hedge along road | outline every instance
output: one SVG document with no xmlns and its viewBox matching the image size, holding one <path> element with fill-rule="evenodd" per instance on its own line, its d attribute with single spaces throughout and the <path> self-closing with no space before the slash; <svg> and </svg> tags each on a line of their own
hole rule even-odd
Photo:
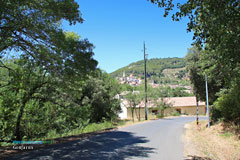
<svg viewBox="0 0 240 160">
<path fill-rule="evenodd" d="M 159 120 L 155 120 L 147 122 L 129 126 L 123 127 L 119 129 L 113 131 L 109 131 L 92 136 L 84 138 L 80 140 L 73 141 L 62 144 L 57 144 L 43 149 L 35 150 L 11 157 L 6 158 L 9 159 L 28 159 L 51 160 L 55 159 L 59 160 L 62 159 L 77 160 L 81 159 L 86 160 L 107 160 L 112 159 L 116 160 L 131 159 L 136 159 L 143 160 L 141 159 L 160 160 L 179 160 L 184 159 L 183 154 L 184 149 L 183 147 L 182 138 L 184 134 L 184 125 L 189 122 L 193 121 L 197 118 L 193 117 L 174 117 Z M 206 117 L 200 117 L 200 119 L 206 119 Z"/>
</svg>

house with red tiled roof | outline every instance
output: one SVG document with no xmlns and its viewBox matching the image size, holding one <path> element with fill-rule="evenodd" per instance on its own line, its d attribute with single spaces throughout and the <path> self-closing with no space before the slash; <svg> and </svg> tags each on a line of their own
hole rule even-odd
<svg viewBox="0 0 240 160">
<path fill-rule="evenodd" d="M 196 115 L 197 109 L 196 105 L 197 107 L 196 97 L 172 97 L 168 98 L 164 98 L 164 100 L 167 104 L 171 104 L 171 106 L 177 110 L 180 114 L 192 115 Z M 198 102 L 199 110 L 199 114 L 206 114 L 206 107 L 205 102 L 200 101 Z"/>
<path fill-rule="evenodd" d="M 176 111 L 180 113 L 180 114 L 189 115 L 196 115 L 197 111 L 197 109 L 196 105 L 197 105 L 196 101 L 196 97 L 169 97 L 167 98 L 163 98 L 163 100 L 165 104 L 169 104 L 170 108 L 166 109 L 164 113 L 167 115 L 174 111 Z M 130 119 L 132 118 L 131 107 L 126 99 L 122 98 L 121 101 L 121 107 L 123 111 L 123 112 L 119 114 L 119 117 L 122 119 Z M 139 114 L 140 111 L 140 117 L 143 118 L 145 117 L 145 105 L 144 101 L 142 101 L 135 107 L 135 110 L 136 118 Z M 149 113 L 150 114 L 156 114 L 157 110 L 158 111 L 156 106 L 153 102 L 149 101 L 148 101 L 147 105 Z M 199 101 L 198 104 L 199 108 L 198 112 L 201 116 L 202 115 L 206 114 L 206 107 L 205 102 Z M 161 98 L 159 98 L 159 103 L 161 100 Z"/>
</svg>

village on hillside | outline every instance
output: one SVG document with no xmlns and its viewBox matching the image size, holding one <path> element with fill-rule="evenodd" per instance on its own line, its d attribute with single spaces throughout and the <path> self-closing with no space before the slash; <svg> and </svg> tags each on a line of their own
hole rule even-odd
<svg viewBox="0 0 240 160">
<path fill-rule="evenodd" d="M 131 76 L 126 77 L 125 72 L 123 72 L 123 76 L 121 77 L 116 78 L 119 82 L 121 84 L 128 84 L 133 86 L 137 86 L 141 84 L 142 82 L 143 81 L 139 78 L 137 78 L 132 74 L 129 75 Z"/>
<path fill-rule="evenodd" d="M 127 77 L 124 71 L 122 77 L 116 77 L 116 79 L 121 85 L 126 84 L 128 84 L 132 86 L 137 86 L 141 85 L 144 80 L 140 79 L 142 78 L 137 78 L 137 77 L 133 75 L 135 74 L 131 74 L 128 76 Z M 158 84 L 154 82 L 156 81 L 152 80 L 148 83 L 151 87 L 155 88 L 162 87 L 170 87 L 171 89 L 175 89 L 179 87 L 185 88 L 185 91 L 188 93 L 193 93 L 193 90 L 191 86 L 190 85 L 186 85 L 170 84 Z M 187 80 L 187 78 L 185 77 L 182 78 L 185 80 Z"/>
<path fill-rule="evenodd" d="M 148 99 L 146 106 L 147 106 L 149 114 L 151 114 L 155 115 L 159 114 L 159 109 L 157 105 L 157 103 L 163 102 L 161 103 L 167 106 L 164 110 L 164 116 L 170 115 L 176 112 L 181 115 L 196 115 L 196 97 L 192 96 L 186 96 L 184 97 L 159 97 L 157 101 L 154 101 L 150 99 Z M 140 95 L 140 91 L 134 91 L 130 93 L 130 91 L 123 91 L 123 92 L 116 96 L 116 98 L 120 100 L 121 104 L 121 108 L 122 112 L 118 115 L 122 119 L 134 119 L 134 116 L 139 118 L 142 119 L 145 117 L 145 106 L 144 97 L 141 101 L 140 100 L 136 106 L 133 106 L 131 100 L 128 99 L 127 96 L 129 94 L 133 94 Z M 117 77 L 116 80 L 122 85 L 127 84 L 131 86 L 136 87 L 144 83 L 144 81 L 133 74 L 126 76 L 125 72 L 123 72 L 122 77 Z M 192 94 L 193 90 L 191 86 L 187 85 L 169 84 L 160 84 L 154 83 L 154 79 L 153 81 L 147 80 L 151 82 L 147 84 L 153 88 L 153 89 L 157 89 L 161 87 L 169 87 L 170 89 L 183 88 L 186 93 Z M 199 105 L 198 113 L 202 115 L 206 115 L 206 107 L 205 102 L 199 101 L 198 105 Z"/>
</svg>

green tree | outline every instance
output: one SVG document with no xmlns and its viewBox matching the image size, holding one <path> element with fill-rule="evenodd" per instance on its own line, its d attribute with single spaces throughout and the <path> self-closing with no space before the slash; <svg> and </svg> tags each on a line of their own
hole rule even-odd
<svg viewBox="0 0 240 160">
<path fill-rule="evenodd" d="M 208 51 L 203 50 L 201 51 L 195 47 L 188 49 L 188 52 L 185 58 L 186 58 L 187 64 L 187 68 L 192 85 L 193 83 L 194 94 L 199 97 L 198 98 L 202 100 L 206 100 L 205 79 L 205 74 L 207 75 L 208 81 L 209 101 L 211 105 L 217 98 L 218 97 L 216 93 L 217 93 L 223 88 L 227 88 L 228 86 L 228 82 L 230 85 L 230 79 L 228 79 L 230 71 L 229 70 L 227 66 L 220 65 L 216 63 L 217 59 L 213 55 L 215 54 L 207 54 Z"/>
<path fill-rule="evenodd" d="M 77 114 L 78 109 L 75 107 L 80 107 L 84 108 L 81 103 L 76 100 L 81 93 L 81 90 L 79 90 L 88 72 L 95 69 L 97 62 L 92 57 L 92 44 L 84 40 L 82 41 L 71 36 L 66 36 L 66 42 L 69 47 L 74 47 L 70 50 L 63 50 L 64 55 L 63 57 L 59 56 L 59 60 L 63 63 L 52 65 L 51 68 L 46 68 L 47 64 L 43 66 L 36 63 L 22 54 L 19 59 L 10 61 L 10 66 L 8 62 L 5 63 L 1 62 L 0 69 L 1 67 L 7 77 L 5 81 L 1 81 L 2 104 L 3 108 L 12 108 L 9 111 L 16 110 L 17 119 L 13 118 L 12 121 L 6 121 L 6 117 L 2 117 L 6 122 L 6 125 L 2 124 L 1 128 L 6 128 L 12 129 L 7 124 L 9 122 L 10 126 L 15 127 L 15 134 L 10 138 L 22 139 L 26 132 L 22 129 L 23 123 L 23 118 L 25 115 L 26 107 L 31 113 L 32 107 L 27 107 L 31 104 L 35 107 L 47 107 L 46 104 L 51 105 L 56 105 L 62 108 L 70 107 L 75 108 Z M 64 120 L 69 122 L 71 127 L 73 120 L 65 114 Z M 41 54 L 41 52 L 48 52 L 42 48 L 37 54 Z M 71 110 L 64 110 L 70 114 Z M 10 114 L 8 111 L 4 115 Z M 43 116 L 39 115 L 39 120 Z M 52 61 L 50 57 L 48 61 Z"/>
<path fill-rule="evenodd" d="M 134 111 L 136 112 L 137 105 L 139 105 L 142 100 L 141 96 L 138 94 L 141 94 L 133 90 L 129 90 L 131 91 L 127 91 L 129 92 L 125 97 L 128 102 L 128 104 L 130 108 L 132 117 L 132 121 L 134 122 Z M 140 121 L 140 105 L 139 107 L 138 114 L 135 115 L 137 116 L 139 121 Z"/>
<path fill-rule="evenodd" d="M 46 1 L 40 0 L 26 0 L 22 1 L 16 0 L 1 0 L 0 13 L 1 16 L 0 21 L 0 53 L 3 54 L 7 53 L 9 50 L 13 49 L 24 52 L 25 54 L 29 54 L 34 57 L 35 53 L 39 46 L 44 46 L 48 48 L 54 49 L 53 43 L 56 39 L 57 34 L 58 36 L 62 32 L 59 27 L 60 21 L 64 19 L 70 23 L 70 24 L 74 24 L 78 22 L 83 22 L 80 11 L 78 9 L 79 7 L 77 3 L 72 0 L 66 0 L 62 1 L 50 0 Z"/>
<path fill-rule="evenodd" d="M 195 47 L 188 49 L 188 52 L 185 58 L 186 58 L 187 64 L 187 70 L 189 73 L 190 80 L 193 85 L 194 94 L 198 97 L 203 100 L 205 100 L 205 85 L 204 74 L 202 69 L 200 65 L 200 51 Z"/>
<path fill-rule="evenodd" d="M 214 104 L 215 110 L 213 111 L 217 112 L 219 117 L 216 117 L 216 115 L 214 115 L 214 118 L 217 118 L 223 117 L 223 120 L 227 122 L 234 122 L 235 125 L 240 125 L 240 86 L 239 81 L 236 81 L 233 85 L 229 90 L 222 90 L 220 93 L 220 95 L 216 102 Z M 215 120 L 217 119 L 213 119 Z"/>
<path fill-rule="evenodd" d="M 202 88 L 204 79 L 204 74 L 208 76 L 210 102 L 213 103 L 219 96 L 217 93 L 223 89 L 229 92 L 226 96 L 220 94 L 220 97 L 216 106 L 220 108 L 221 115 L 229 114 L 228 120 L 235 117 L 233 111 L 237 108 L 238 104 L 234 98 L 238 96 L 236 95 L 233 99 L 229 96 L 236 92 L 232 87 L 237 84 L 239 79 L 240 49 L 240 40 L 239 36 L 240 30 L 240 2 L 233 0 L 218 1 L 216 0 L 211 1 L 205 0 L 189 0 L 183 3 L 176 3 L 172 0 L 151 0 L 151 2 L 156 4 L 160 7 L 165 8 L 165 12 L 164 16 L 167 16 L 177 5 L 177 11 L 172 16 L 172 20 L 178 21 L 184 17 L 188 17 L 189 21 L 187 30 L 194 32 L 193 40 L 196 45 L 200 49 L 199 54 L 189 54 L 187 57 L 191 80 L 194 85 L 195 92 L 199 97 L 200 99 L 204 99 Z M 234 104 L 232 109 L 230 111 L 231 113 L 225 111 L 226 103 Z"/>
<path fill-rule="evenodd" d="M 196 0 L 189 0 L 184 3 L 176 3 L 172 0 L 151 0 L 151 2 L 156 4 L 160 7 L 165 9 L 165 13 L 164 16 L 166 16 L 175 8 L 177 8 L 177 12 L 173 13 L 172 18 L 174 21 L 178 21 L 184 17 L 188 17 L 189 20 L 188 25 L 188 31 L 193 31 L 194 33 L 193 39 L 195 44 L 199 46 L 203 45 L 208 54 L 212 54 L 217 57 L 216 62 L 219 64 L 223 64 L 229 66 L 233 70 L 240 62 L 239 51 L 240 53 L 240 40 L 239 36 L 240 30 L 240 25 L 239 27 L 240 20 L 239 16 L 240 14 L 239 1 L 227 0 L 219 2 L 218 0 L 211 1 L 203 0 L 200 1 Z M 238 76 L 236 71 L 232 71 L 231 77 Z"/>
<path fill-rule="evenodd" d="M 90 105 L 91 107 L 89 111 L 90 112 L 91 120 L 90 122 L 100 122 L 104 120 L 112 120 L 116 118 L 117 118 L 117 113 L 119 113 L 121 109 L 119 100 L 116 99 L 115 96 L 120 93 L 120 85 L 112 78 L 106 73 L 99 70 L 97 71 L 96 71 L 94 75 L 89 77 L 89 78 L 84 84 L 82 88 L 82 95 L 79 99 L 83 102 L 84 105 Z"/>
<path fill-rule="evenodd" d="M 93 58 L 93 45 L 86 39 L 82 40 L 79 36 L 72 32 L 63 32 L 60 26 L 62 20 L 67 20 L 71 25 L 83 21 L 80 13 L 78 4 L 72 0 L 57 1 L 53 0 L 45 1 L 28 0 L 24 1 L 1 1 L 0 12 L 1 16 L 0 21 L 0 96 L 0 129 L 1 133 L 0 137 L 4 139 L 16 139 L 20 140 L 25 138 L 42 137 L 47 135 L 52 132 L 57 132 L 61 133 L 69 131 L 76 128 L 82 128 L 91 121 L 94 122 L 100 122 L 103 118 L 110 119 L 114 118 L 120 109 L 119 101 L 113 98 L 119 91 L 119 86 L 117 82 L 112 79 L 106 74 L 96 69 L 97 63 Z M 13 53 L 18 54 L 17 58 L 9 60 L 2 59 L 5 55 Z"/>
<path fill-rule="evenodd" d="M 172 105 L 172 104 L 165 102 L 163 97 L 161 97 L 159 101 L 159 97 L 157 100 L 156 98 L 154 102 L 157 108 L 160 113 L 158 113 L 158 115 L 160 118 L 164 117 L 164 112 L 166 109 L 171 107 Z"/>
</svg>

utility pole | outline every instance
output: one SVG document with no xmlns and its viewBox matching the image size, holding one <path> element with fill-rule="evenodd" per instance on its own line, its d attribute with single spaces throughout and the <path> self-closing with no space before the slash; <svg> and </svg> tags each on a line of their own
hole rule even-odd
<svg viewBox="0 0 240 160">
<path fill-rule="evenodd" d="M 147 101 L 147 82 L 146 67 L 146 60 L 145 45 L 145 41 L 144 43 L 144 73 L 145 77 L 144 75 L 145 79 L 145 120 L 148 120 L 148 116 Z"/>
<path fill-rule="evenodd" d="M 210 127 L 209 116 L 209 108 L 208 95 L 208 89 L 207 80 L 207 76 L 205 72 L 205 77 L 206 91 L 206 99 L 207 109 L 208 123 L 208 129 Z"/>
<path fill-rule="evenodd" d="M 197 126 L 199 123 L 199 119 L 198 114 L 199 116 L 199 110 L 198 97 L 196 95 L 196 101 L 197 107 L 196 116 L 197 114 L 196 121 Z"/>
</svg>

